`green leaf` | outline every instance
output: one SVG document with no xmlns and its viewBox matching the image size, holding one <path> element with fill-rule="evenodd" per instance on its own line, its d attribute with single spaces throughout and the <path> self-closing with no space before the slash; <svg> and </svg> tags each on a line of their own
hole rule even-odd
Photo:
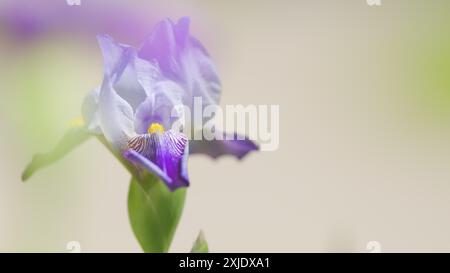
<svg viewBox="0 0 450 273">
<path fill-rule="evenodd" d="M 147 173 L 146 175 L 139 179 L 134 176 L 131 180 L 128 199 L 128 210 L 130 222 L 134 233 L 144 252 L 168 252 L 171 243 L 177 227 L 185 202 L 186 188 L 179 188 L 173 192 L 169 191 L 166 185 L 155 176 Z"/>
<path fill-rule="evenodd" d="M 62 158 L 76 147 L 88 139 L 90 135 L 86 128 L 83 126 L 76 126 L 69 129 L 58 143 L 54 149 L 47 153 L 37 154 L 33 157 L 31 162 L 27 166 L 22 174 L 22 181 L 26 181 L 28 179 L 37 171 L 45 167 L 54 163 Z"/>
<path fill-rule="evenodd" d="M 191 250 L 191 253 L 208 253 L 209 251 L 207 242 L 204 235 L 203 231 L 200 231 L 194 244 Z"/>
</svg>

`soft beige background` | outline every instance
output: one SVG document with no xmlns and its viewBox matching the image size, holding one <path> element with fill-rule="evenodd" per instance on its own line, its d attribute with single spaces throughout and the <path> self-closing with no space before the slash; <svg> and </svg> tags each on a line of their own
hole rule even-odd
<svg viewBox="0 0 450 273">
<path fill-rule="evenodd" d="M 382 1 L 381 7 L 369 7 L 364 0 L 338 1 L 298 1 L 235 0 L 231 1 L 138 1 L 136 7 L 151 9 L 157 5 L 160 17 L 151 17 L 151 23 L 165 17 L 191 16 L 193 33 L 202 40 L 217 63 L 224 86 L 222 104 L 280 104 L 280 146 L 277 151 L 251 154 L 242 163 L 228 157 L 213 162 L 205 157 L 192 157 L 189 168 L 192 185 L 189 190 L 185 209 L 171 251 L 188 252 L 199 230 L 203 228 L 212 252 L 264 252 L 349 251 L 366 252 L 366 243 L 373 240 L 380 242 L 383 251 L 450 251 L 450 121 L 449 117 L 450 85 L 445 74 L 438 79 L 431 77 L 450 67 L 443 56 L 449 55 L 448 1 Z M 82 96 L 101 80 L 101 57 L 94 40 L 78 47 L 66 39 L 37 44 L 11 56 L 11 44 L 2 43 L 0 70 L 3 83 L 0 116 L 0 251 L 49 251 L 64 252 L 67 241 L 78 240 L 84 252 L 140 252 L 128 222 L 126 204 L 129 175 L 99 142 L 93 139 L 81 146 L 59 163 L 37 174 L 26 185 L 20 182 L 20 173 L 35 151 L 45 151 L 62 135 L 66 121 L 78 115 Z M 22 79 L 17 71 L 31 54 L 46 63 L 51 72 L 43 73 L 39 65 L 29 68 L 35 77 L 62 77 L 65 84 L 47 85 L 37 96 L 51 99 L 30 99 L 19 94 L 25 87 L 14 89 L 11 77 Z M 53 116 L 53 122 L 44 126 L 31 115 L 20 115 L 31 107 L 36 114 Z M 30 145 L 30 139 L 39 139 L 39 143 Z M 445 64 L 433 65 L 442 59 Z"/>
</svg>

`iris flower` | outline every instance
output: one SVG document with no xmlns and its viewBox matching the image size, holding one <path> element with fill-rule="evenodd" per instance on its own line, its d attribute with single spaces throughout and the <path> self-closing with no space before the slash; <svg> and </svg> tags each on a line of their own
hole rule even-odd
<svg viewBox="0 0 450 273">
<path fill-rule="evenodd" d="M 21 177 L 26 180 L 33 172 L 58 160 L 73 148 L 91 136 L 97 136 L 137 178 L 147 172 L 155 175 L 163 181 L 171 191 L 189 185 L 187 163 L 188 155 L 202 153 L 215 158 L 224 155 L 232 155 L 240 159 L 251 151 L 258 149 L 257 145 L 247 138 L 231 132 L 233 139 L 217 140 L 190 140 L 183 132 L 171 129 L 186 113 L 175 106 L 183 105 L 192 110 L 195 98 L 201 98 L 202 107 L 219 105 L 221 90 L 221 84 L 214 64 L 206 50 L 198 40 L 189 34 L 189 18 L 181 18 L 176 24 L 168 19 L 158 23 L 139 49 L 116 42 L 109 36 L 97 36 L 98 42 L 104 58 L 104 75 L 101 85 L 87 94 L 82 106 L 83 122 L 69 130 L 53 151 L 35 156 Z M 203 129 L 193 127 L 186 130 L 194 132 Z"/>
</svg>

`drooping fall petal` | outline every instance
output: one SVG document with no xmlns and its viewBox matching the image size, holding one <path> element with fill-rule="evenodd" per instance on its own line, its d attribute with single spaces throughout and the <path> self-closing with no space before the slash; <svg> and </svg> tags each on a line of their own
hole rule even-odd
<svg viewBox="0 0 450 273">
<path fill-rule="evenodd" d="M 251 140 L 246 137 L 241 136 L 237 134 L 230 135 L 232 136 L 227 135 L 223 140 L 216 139 L 212 140 L 190 140 L 190 154 L 204 154 L 209 156 L 213 158 L 217 158 L 224 155 L 230 155 L 234 156 L 239 159 L 241 159 L 246 156 L 250 152 L 259 150 L 258 145 Z"/>
<path fill-rule="evenodd" d="M 133 138 L 128 142 L 129 149 L 123 152 L 123 156 L 132 163 L 156 175 L 165 182 L 170 190 L 174 190 L 180 187 L 185 187 L 189 185 L 189 180 L 187 172 L 187 159 L 189 152 L 187 137 L 180 133 L 170 130 L 165 132 L 140 135 Z"/>
</svg>

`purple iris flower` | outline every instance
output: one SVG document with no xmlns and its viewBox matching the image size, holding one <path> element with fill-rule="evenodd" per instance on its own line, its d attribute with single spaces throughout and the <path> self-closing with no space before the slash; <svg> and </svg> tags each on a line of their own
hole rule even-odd
<svg viewBox="0 0 450 273">
<path fill-rule="evenodd" d="M 181 132 L 171 129 L 174 123 L 184 115 L 181 109 L 174 117 L 173 112 L 175 105 L 185 105 L 192 110 L 194 98 L 201 98 L 202 106 L 218 105 L 220 99 L 221 87 L 215 66 L 207 52 L 198 40 L 189 34 L 189 18 L 182 18 L 176 23 L 166 19 L 158 24 L 139 49 L 115 42 L 109 36 L 97 36 L 104 59 L 104 76 L 101 86 L 93 90 L 86 96 L 82 109 L 85 126 L 91 134 L 104 136 L 112 151 L 123 159 L 138 173 L 147 171 L 156 175 L 172 190 L 190 185 L 187 170 L 187 159 L 189 154 L 202 153 L 215 158 L 225 154 L 233 155 L 240 159 L 250 151 L 258 149 L 257 145 L 247 138 L 236 137 L 231 140 L 195 140 L 189 141 L 187 136 Z M 194 131 L 202 128 L 188 128 Z"/>
</svg>

